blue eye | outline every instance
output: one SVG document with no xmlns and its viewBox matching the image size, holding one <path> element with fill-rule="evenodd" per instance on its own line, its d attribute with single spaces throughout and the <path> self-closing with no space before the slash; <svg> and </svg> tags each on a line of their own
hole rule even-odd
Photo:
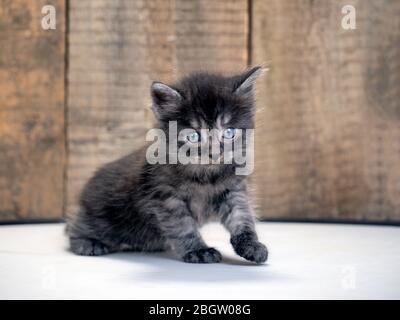
<svg viewBox="0 0 400 320">
<path fill-rule="evenodd" d="M 187 140 L 192 143 L 196 143 L 200 141 L 200 134 L 195 131 L 191 133 L 187 136 Z"/>
<path fill-rule="evenodd" d="M 232 128 L 228 128 L 223 131 L 223 137 L 226 139 L 233 139 L 235 135 L 236 131 L 236 129 Z"/>
</svg>

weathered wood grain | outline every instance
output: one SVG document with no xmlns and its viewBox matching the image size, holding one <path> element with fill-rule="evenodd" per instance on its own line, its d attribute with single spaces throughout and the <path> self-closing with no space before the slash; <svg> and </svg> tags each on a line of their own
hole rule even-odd
<svg viewBox="0 0 400 320">
<path fill-rule="evenodd" d="M 6 220 L 62 217 L 63 207 L 65 149 L 64 124 L 64 77 L 65 55 L 65 0 L 38 1 L 0 0 L 0 7 L 0 204 L 0 220 Z M 48 31 L 41 29 L 41 8 L 47 4 L 55 5 L 57 12 L 57 29 Z"/>
<path fill-rule="evenodd" d="M 67 186 L 68 190 L 68 213 L 72 214 L 78 210 L 76 206 L 78 195 L 83 185 L 96 168 L 129 152 L 144 142 L 145 132 L 153 124 L 153 116 L 150 111 L 149 89 L 151 80 L 173 81 L 178 77 L 194 70 L 216 70 L 228 72 L 245 69 L 248 57 L 247 52 L 248 19 L 247 0 L 231 0 L 227 1 L 201 0 L 190 1 L 182 0 L 120 0 L 116 1 L 96 0 L 90 1 L 70 0 L 69 68 L 68 113 L 68 132 L 69 158 Z"/>
<path fill-rule="evenodd" d="M 259 215 L 271 218 L 385 220 L 400 221 L 400 2 L 393 0 L 334 1 L 250 0 L 217 1 L 213 0 L 116 0 L 70 1 L 70 18 L 67 129 L 64 122 L 65 0 L 40 1 L 0 0 L 0 220 L 61 217 L 64 201 L 70 214 L 76 211 L 76 200 L 83 184 L 97 167 L 130 151 L 143 143 L 146 130 L 152 125 L 153 117 L 149 109 L 149 86 L 152 80 L 172 81 L 190 71 L 205 70 L 232 72 L 244 69 L 250 57 L 251 64 L 264 63 L 272 68 L 258 83 L 259 110 L 257 116 L 256 171 L 252 178 L 258 190 Z M 40 28 L 41 8 L 44 4 L 54 4 L 57 9 L 57 30 L 45 31 Z M 355 5 L 357 16 L 357 30 L 349 31 L 341 29 L 342 5 Z M 69 152 L 67 180 L 64 180 L 65 150 L 64 129 L 68 131 L 67 143 Z M 63 197 L 63 182 L 67 185 L 67 199 Z M 251 18 L 248 8 L 251 2 Z"/>
<path fill-rule="evenodd" d="M 252 13 L 252 38 L 251 59 L 253 63 L 266 63 L 271 69 L 259 83 L 259 98 L 261 110 L 258 114 L 256 146 L 256 184 L 261 187 L 258 194 L 261 214 L 265 217 L 280 218 L 384 220 L 400 221 L 400 1 L 331 1 L 253 0 Z M 357 29 L 347 31 L 341 28 L 341 7 L 348 4 L 356 6 Z"/>
</svg>

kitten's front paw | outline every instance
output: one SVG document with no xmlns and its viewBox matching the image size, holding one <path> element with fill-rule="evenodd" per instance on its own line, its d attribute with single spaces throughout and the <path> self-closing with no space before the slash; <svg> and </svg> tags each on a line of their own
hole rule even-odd
<svg viewBox="0 0 400 320">
<path fill-rule="evenodd" d="M 256 240 L 241 235 L 231 238 L 232 244 L 236 253 L 240 256 L 250 261 L 255 262 L 259 264 L 265 262 L 268 257 L 268 251 L 265 245 Z"/>
<path fill-rule="evenodd" d="M 183 261 L 190 263 L 217 263 L 221 261 L 222 257 L 220 252 L 213 248 L 204 248 L 206 249 L 202 249 L 191 251 L 187 253 L 183 256 Z"/>
<path fill-rule="evenodd" d="M 89 256 L 97 256 L 104 255 L 110 253 L 110 249 L 105 245 L 99 241 L 83 238 L 73 238 L 71 239 L 70 240 L 70 245 L 71 251 L 78 255 Z"/>
</svg>

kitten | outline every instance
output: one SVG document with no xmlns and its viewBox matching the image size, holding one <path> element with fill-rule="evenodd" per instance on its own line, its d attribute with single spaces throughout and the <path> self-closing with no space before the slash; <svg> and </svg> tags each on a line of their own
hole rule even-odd
<svg viewBox="0 0 400 320">
<path fill-rule="evenodd" d="M 156 81 L 151 85 L 152 108 L 157 120 L 157 128 L 165 133 L 167 142 L 176 142 L 178 146 L 189 145 L 187 153 L 190 159 L 199 159 L 199 154 L 217 145 L 217 152 L 213 148 L 208 156 L 211 160 L 231 158 L 231 164 L 161 163 L 150 164 L 146 157 L 146 146 L 126 156 L 99 169 L 86 185 L 81 195 L 79 213 L 68 221 L 67 231 L 69 236 L 71 250 L 78 255 L 99 255 L 122 250 L 149 251 L 160 251 L 172 249 L 183 261 L 194 263 L 212 263 L 221 261 L 221 253 L 205 244 L 198 230 L 199 226 L 212 219 L 216 219 L 222 223 L 231 234 L 231 243 L 236 253 L 245 259 L 259 263 L 266 262 L 268 253 L 265 246 L 258 241 L 251 209 L 249 205 L 246 182 L 246 176 L 235 174 L 239 166 L 232 157 L 234 153 L 224 154 L 224 149 L 241 129 L 253 129 L 255 108 L 253 88 L 256 79 L 263 69 L 255 67 L 242 74 L 231 77 L 225 77 L 217 74 L 199 73 L 186 77 L 174 86 L 169 86 Z M 185 140 L 169 134 L 169 122 L 175 120 L 179 133 L 181 129 L 190 128 Z M 205 128 L 215 129 L 223 135 L 223 139 L 212 139 L 202 135 Z M 168 160 L 177 152 L 168 150 Z M 245 149 L 245 143 L 240 144 Z"/>
</svg>

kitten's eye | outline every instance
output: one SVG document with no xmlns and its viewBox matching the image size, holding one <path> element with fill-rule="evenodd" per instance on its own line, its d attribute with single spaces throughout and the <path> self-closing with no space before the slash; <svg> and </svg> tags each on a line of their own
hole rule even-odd
<svg viewBox="0 0 400 320">
<path fill-rule="evenodd" d="M 197 132 L 195 131 L 191 133 L 187 136 L 187 140 L 192 143 L 196 143 L 200 141 L 200 134 Z"/>
<path fill-rule="evenodd" d="M 223 137 L 227 139 L 233 139 L 235 135 L 236 131 L 236 129 L 232 128 L 228 128 L 223 131 Z"/>
</svg>

